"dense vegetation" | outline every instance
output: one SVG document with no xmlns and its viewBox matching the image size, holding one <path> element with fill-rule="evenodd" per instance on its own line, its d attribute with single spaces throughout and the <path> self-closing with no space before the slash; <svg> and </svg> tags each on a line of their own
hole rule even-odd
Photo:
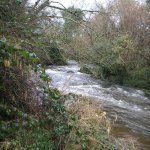
<svg viewBox="0 0 150 150">
<path fill-rule="evenodd" d="M 150 32 L 149 0 L 146 4 L 140 4 L 132 0 L 122 1 L 124 0 L 116 0 L 104 7 L 100 5 L 97 11 L 82 10 L 74 7 L 64 8 L 59 2 L 55 2 L 47 0 L 43 1 L 37 0 L 34 4 L 30 4 L 28 0 L 0 0 L 0 95 L 0 149 L 14 149 L 19 150 L 38 149 L 42 150 L 55 149 L 87 149 L 107 149 L 105 150 L 122 149 L 121 145 L 116 144 L 113 139 L 109 136 L 110 128 L 110 124 L 105 113 L 85 99 L 74 96 L 75 102 L 68 108 L 64 107 L 64 102 L 70 96 L 62 94 L 56 89 L 50 88 L 51 78 L 45 74 L 45 65 L 66 65 L 66 59 L 74 59 L 82 63 L 93 64 L 96 66 L 92 71 L 85 67 L 82 71 L 87 71 L 97 77 L 115 82 L 121 84 L 143 88 L 148 92 L 150 89 Z M 60 7 L 55 6 L 56 3 L 60 5 Z"/>
</svg>

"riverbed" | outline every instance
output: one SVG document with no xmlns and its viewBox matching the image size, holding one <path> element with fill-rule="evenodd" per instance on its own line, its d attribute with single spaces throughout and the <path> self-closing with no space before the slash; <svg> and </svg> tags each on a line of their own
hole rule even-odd
<svg viewBox="0 0 150 150">
<path fill-rule="evenodd" d="M 150 150 L 150 98 L 145 96 L 143 91 L 138 89 L 131 88 L 109 83 L 110 82 L 98 80 L 93 78 L 89 75 L 84 73 L 79 72 L 80 68 L 79 64 L 74 61 L 68 61 L 68 66 L 50 66 L 47 70 L 46 68 L 46 73 L 52 77 L 52 81 L 51 86 L 58 89 L 65 94 L 68 93 L 81 94 L 81 95 L 89 97 L 102 105 L 104 109 L 112 120 L 117 116 L 117 120 L 114 127 L 112 131 L 113 135 L 120 138 L 128 137 L 128 136 L 132 137 L 140 144 L 141 150 Z"/>
</svg>

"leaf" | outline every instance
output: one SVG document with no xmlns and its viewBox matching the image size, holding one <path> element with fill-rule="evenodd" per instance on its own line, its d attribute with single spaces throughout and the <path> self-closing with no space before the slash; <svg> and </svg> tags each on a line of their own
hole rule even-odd
<svg viewBox="0 0 150 150">
<path fill-rule="evenodd" d="M 21 49 L 21 48 L 20 44 L 16 44 L 14 48 L 17 49 Z"/>
<path fill-rule="evenodd" d="M 10 67 L 10 61 L 8 59 L 4 59 L 4 65 L 7 69 L 8 68 Z"/>
<path fill-rule="evenodd" d="M 23 57 L 26 59 L 29 59 L 29 52 L 25 50 L 21 52 Z"/>
</svg>

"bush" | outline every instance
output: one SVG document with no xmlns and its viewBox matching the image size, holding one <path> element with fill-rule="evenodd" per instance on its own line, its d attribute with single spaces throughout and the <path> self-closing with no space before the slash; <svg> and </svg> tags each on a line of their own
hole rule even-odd
<svg viewBox="0 0 150 150">
<path fill-rule="evenodd" d="M 130 73 L 128 77 L 126 77 L 125 82 L 126 85 L 132 86 L 145 89 L 150 90 L 150 69 L 146 67 L 144 68 L 142 68 L 137 70 L 137 69 L 130 71 Z"/>
<path fill-rule="evenodd" d="M 113 43 L 111 41 L 104 39 L 103 39 L 94 46 L 92 58 L 94 63 L 98 69 L 97 70 L 96 76 L 102 79 L 106 79 L 113 82 L 117 83 L 122 84 L 125 76 L 127 75 L 127 71 L 123 63 L 119 61 L 119 57 L 118 53 L 114 52 L 114 50 Z"/>
<path fill-rule="evenodd" d="M 35 52 L 40 59 L 42 64 L 45 65 L 66 65 L 67 63 L 63 55 L 63 50 L 59 48 L 58 44 L 54 42 L 52 43 L 48 43 L 48 41 L 46 42 L 42 42 L 42 46 L 41 46 L 36 50 L 35 51 Z"/>
</svg>

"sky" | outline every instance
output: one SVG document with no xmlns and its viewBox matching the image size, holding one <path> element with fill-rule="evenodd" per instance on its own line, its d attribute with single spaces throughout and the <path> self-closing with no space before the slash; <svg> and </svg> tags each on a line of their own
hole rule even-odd
<svg viewBox="0 0 150 150">
<path fill-rule="evenodd" d="M 68 7 L 74 5 L 77 7 L 84 9 L 89 9 L 93 7 L 95 2 L 97 1 L 95 0 L 58 0 L 60 3 L 61 3 L 66 7 Z M 57 0 L 55 0 L 56 2 Z"/>
<path fill-rule="evenodd" d="M 68 7 L 74 5 L 76 7 L 83 9 L 91 9 L 95 6 L 94 3 L 97 2 L 101 3 L 105 3 L 106 0 L 51 0 L 54 2 L 58 2 L 62 4 L 63 6 L 67 8 Z M 31 0 L 31 3 L 35 2 L 37 0 Z M 61 6 L 57 4 L 56 4 L 54 5 Z"/>
<path fill-rule="evenodd" d="M 92 10 L 94 9 L 96 5 L 95 5 L 96 3 L 103 4 L 103 5 L 108 4 L 106 3 L 112 0 L 52 0 L 50 1 L 57 2 L 61 3 L 64 7 L 68 8 L 69 6 L 73 6 L 74 4 L 74 6 L 83 10 L 83 9 Z M 61 5 L 54 3 L 56 4 L 50 4 L 56 6 L 61 7 Z M 37 0 L 30 0 L 31 3 L 33 3 Z M 146 1 L 144 0 L 138 0 L 136 1 L 142 2 Z"/>
</svg>

